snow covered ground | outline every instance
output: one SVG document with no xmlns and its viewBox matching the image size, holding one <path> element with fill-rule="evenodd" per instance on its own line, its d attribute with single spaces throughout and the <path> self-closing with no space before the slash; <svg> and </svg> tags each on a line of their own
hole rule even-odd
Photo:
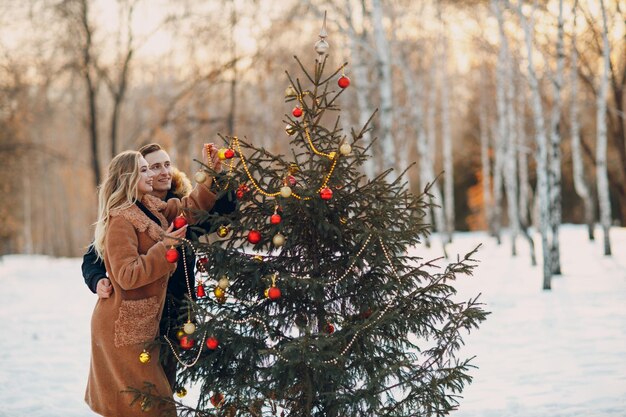
<svg viewBox="0 0 626 417">
<path fill-rule="evenodd" d="M 476 356 L 473 383 L 464 391 L 459 410 L 451 414 L 455 417 L 626 416 L 626 229 L 612 228 L 613 257 L 602 257 L 601 241 L 588 242 L 583 226 L 564 226 L 561 231 L 563 276 L 553 278 L 553 291 L 542 292 L 541 267 L 531 267 L 526 243 L 518 241 L 519 256 L 512 259 L 507 237 L 500 247 L 483 233 L 459 233 L 448 250 L 450 254 L 463 253 L 480 242 L 484 244 L 477 256 L 481 261 L 474 277 L 461 279 L 458 283 L 459 295 L 467 299 L 480 292 L 486 309 L 493 312 L 479 330 L 467 336 L 463 356 Z M 0 260 L 0 417 L 81 417 L 94 415 L 82 401 L 89 364 L 89 323 L 95 297 L 84 285 L 80 272 L 80 259 L 56 259 L 40 256 L 6 256 Z M 422 257 L 429 258 L 439 256 L 442 252 L 435 237 L 433 249 L 418 248 Z"/>
</svg>

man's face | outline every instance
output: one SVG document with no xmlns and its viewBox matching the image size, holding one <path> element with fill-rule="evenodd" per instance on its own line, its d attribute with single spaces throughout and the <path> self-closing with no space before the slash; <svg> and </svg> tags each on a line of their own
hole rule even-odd
<svg viewBox="0 0 626 417">
<path fill-rule="evenodd" d="M 172 184 L 172 169 L 169 155 L 163 149 L 146 155 L 144 156 L 149 165 L 149 169 L 155 173 L 152 186 L 155 192 L 164 191 L 170 191 Z"/>
</svg>

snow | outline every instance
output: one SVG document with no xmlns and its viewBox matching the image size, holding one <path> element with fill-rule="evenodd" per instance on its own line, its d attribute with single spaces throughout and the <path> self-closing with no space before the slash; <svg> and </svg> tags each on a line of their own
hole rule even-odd
<svg viewBox="0 0 626 417">
<path fill-rule="evenodd" d="M 452 413 L 453 417 L 626 416 L 626 228 L 612 228 L 613 257 L 602 257 L 601 235 L 598 229 L 596 242 L 588 242 L 584 226 L 565 225 L 561 230 L 563 276 L 553 278 L 551 291 L 542 291 L 541 267 L 531 267 L 526 242 L 519 239 L 517 258 L 511 257 L 509 240 L 505 236 L 500 247 L 484 233 L 458 233 L 448 249 L 449 254 L 462 254 L 479 243 L 483 245 L 476 257 L 480 262 L 474 277 L 461 277 L 458 282 L 459 298 L 468 299 L 479 293 L 486 309 L 493 312 L 479 329 L 466 336 L 461 357 L 475 356 L 474 382 L 465 389 L 459 410 Z M 12 255 L 0 259 L 0 320 L 3 337 L 0 341 L 0 417 L 75 417 L 94 416 L 83 400 L 89 364 L 90 320 L 95 297 L 84 285 L 80 271 L 80 259 L 58 259 L 41 256 Z M 427 259 L 439 256 L 442 252 L 435 236 L 432 249 L 418 248 L 420 255 Z M 184 398 L 191 403 L 193 394 Z"/>
</svg>

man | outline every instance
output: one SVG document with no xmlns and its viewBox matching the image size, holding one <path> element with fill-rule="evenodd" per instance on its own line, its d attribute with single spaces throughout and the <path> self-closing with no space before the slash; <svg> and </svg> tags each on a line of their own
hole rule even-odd
<svg viewBox="0 0 626 417">
<path fill-rule="evenodd" d="M 139 151 L 149 164 L 149 169 L 156 173 L 152 183 L 153 189 L 152 195 L 166 201 L 172 198 L 181 198 L 189 194 L 192 189 L 191 183 L 185 174 L 173 167 L 169 155 L 160 145 L 154 143 L 141 147 Z M 177 331 L 184 323 L 179 320 L 178 313 L 187 292 L 187 285 L 192 291 L 192 297 L 195 297 L 195 285 L 194 274 L 195 258 L 191 251 L 185 250 L 189 275 L 185 276 L 184 262 L 179 261 L 176 269 L 169 281 L 167 292 L 168 296 L 160 324 L 161 335 L 166 335 L 171 338 L 175 338 Z M 85 282 L 89 288 L 101 298 L 109 298 L 113 288 L 107 276 L 104 264 L 97 256 L 91 245 L 83 258 L 82 271 Z M 176 360 L 168 349 L 162 349 L 161 359 L 163 363 L 163 367 L 171 387 L 175 390 L 176 374 Z M 211 212 L 226 214 L 235 210 L 236 202 L 233 192 L 228 194 L 217 200 Z M 196 225 L 208 230 L 209 225 Z M 187 238 L 191 232 L 188 229 Z M 183 252 L 179 247 L 181 257 Z"/>
</svg>

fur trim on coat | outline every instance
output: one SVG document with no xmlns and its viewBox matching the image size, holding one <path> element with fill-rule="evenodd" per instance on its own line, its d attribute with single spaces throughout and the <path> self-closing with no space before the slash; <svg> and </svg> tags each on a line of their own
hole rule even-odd
<svg viewBox="0 0 626 417">
<path fill-rule="evenodd" d="M 174 167 L 172 167 L 172 184 L 171 193 L 175 195 L 177 198 L 181 199 L 191 193 L 192 187 L 191 182 L 185 173 L 181 171 Z"/>
</svg>

